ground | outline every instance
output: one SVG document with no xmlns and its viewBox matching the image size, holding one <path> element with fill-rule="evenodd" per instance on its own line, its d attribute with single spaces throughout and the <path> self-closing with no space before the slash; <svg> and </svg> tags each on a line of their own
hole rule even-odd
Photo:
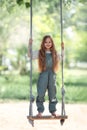
<svg viewBox="0 0 87 130">
<path fill-rule="evenodd" d="M 66 104 L 66 108 L 65 108 L 67 116 L 68 114 L 68 119 L 66 119 L 63 125 L 62 127 L 59 120 L 53 120 L 35 121 L 34 127 L 32 127 L 29 123 L 27 119 L 27 116 L 29 112 L 29 102 L 25 101 L 20 101 L 22 102 L 16 101 L 14 102 L 12 101 L 8 102 L 0 102 L 0 130 L 87 130 L 87 104 Z M 45 103 L 45 109 L 46 107 L 44 114 L 49 114 L 48 109 L 48 103 Z M 57 112 L 59 115 L 61 108 L 61 104 L 58 104 L 57 107 Z M 35 104 L 34 103 L 33 108 L 34 115 L 38 113 L 37 112 Z"/>
</svg>

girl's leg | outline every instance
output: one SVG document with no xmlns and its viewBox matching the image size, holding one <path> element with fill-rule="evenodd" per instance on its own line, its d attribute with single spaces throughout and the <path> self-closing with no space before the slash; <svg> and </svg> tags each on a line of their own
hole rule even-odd
<svg viewBox="0 0 87 130">
<path fill-rule="evenodd" d="M 48 89 L 49 103 L 49 109 L 50 113 L 54 114 L 56 110 L 57 99 L 56 96 L 56 74 L 54 72 L 50 71 L 49 74 L 49 78 Z"/>
<path fill-rule="evenodd" d="M 45 93 L 47 88 L 48 80 L 48 73 L 46 72 L 44 72 L 40 74 L 37 85 L 37 94 L 36 103 L 38 112 L 41 113 L 44 111 L 44 106 L 43 105 Z"/>
</svg>

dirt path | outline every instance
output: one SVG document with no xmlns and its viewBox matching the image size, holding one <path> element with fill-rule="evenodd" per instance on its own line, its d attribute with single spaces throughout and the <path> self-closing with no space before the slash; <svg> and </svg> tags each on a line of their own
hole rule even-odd
<svg viewBox="0 0 87 130">
<path fill-rule="evenodd" d="M 30 125 L 26 117 L 27 117 L 28 113 L 28 111 L 29 103 L 27 102 L 9 102 L 7 103 L 0 103 L 0 130 L 87 130 L 87 104 L 70 104 L 66 105 L 66 113 L 68 114 L 68 118 L 65 122 L 63 126 L 60 125 L 60 121 L 58 120 L 50 120 L 46 121 L 48 120 L 40 121 L 35 121 L 35 126 L 33 127 Z M 56 113 L 60 113 L 60 110 L 61 106 L 59 103 L 57 106 L 58 112 Z M 44 114 L 48 113 L 47 107 L 47 103 L 46 102 L 45 107 L 46 109 Z M 34 106 L 34 114 L 36 114 L 37 113 L 35 103 Z"/>
</svg>

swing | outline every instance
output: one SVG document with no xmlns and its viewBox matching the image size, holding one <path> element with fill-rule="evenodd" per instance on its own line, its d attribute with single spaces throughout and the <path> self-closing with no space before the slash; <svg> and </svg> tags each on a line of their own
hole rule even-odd
<svg viewBox="0 0 87 130">
<path fill-rule="evenodd" d="M 30 60 L 30 97 L 29 112 L 29 116 L 27 116 L 27 120 L 28 119 L 30 124 L 33 126 L 34 126 L 34 120 L 60 120 L 61 125 L 63 125 L 63 124 L 66 118 L 67 120 L 68 117 L 65 113 L 65 108 L 64 97 L 65 93 L 64 86 L 64 81 L 63 66 L 63 54 L 64 48 L 62 49 L 61 47 L 61 52 L 62 60 L 61 58 L 62 73 L 62 85 L 61 92 L 62 96 L 61 111 L 61 115 L 59 116 L 53 117 L 55 116 L 48 116 L 48 115 L 40 117 L 34 116 L 33 115 L 33 111 L 32 111 L 34 99 L 34 96 L 32 94 L 32 44 L 30 44 L 30 49 L 29 47 L 31 55 Z M 61 29 L 61 43 L 63 43 L 63 23 L 62 20 L 63 22 L 62 17 L 62 0 L 60 0 L 60 15 Z M 30 37 L 32 40 L 32 0 L 30 0 Z"/>
</svg>

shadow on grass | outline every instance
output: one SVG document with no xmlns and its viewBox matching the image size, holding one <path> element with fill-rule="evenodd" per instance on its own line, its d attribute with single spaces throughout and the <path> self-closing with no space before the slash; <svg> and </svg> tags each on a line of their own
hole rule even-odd
<svg viewBox="0 0 87 130">
<path fill-rule="evenodd" d="M 75 83 L 71 82 L 66 83 L 65 81 L 65 85 L 69 87 L 74 86 L 80 87 L 79 86 L 83 87 L 87 87 L 87 83 L 77 82 L 73 82 Z"/>
</svg>

